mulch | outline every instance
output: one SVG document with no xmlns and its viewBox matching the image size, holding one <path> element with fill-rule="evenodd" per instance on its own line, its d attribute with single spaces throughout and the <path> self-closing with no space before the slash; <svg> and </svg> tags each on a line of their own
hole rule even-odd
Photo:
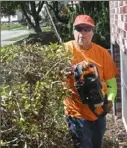
<svg viewBox="0 0 127 148">
<path fill-rule="evenodd" d="M 102 148 L 127 148 L 127 133 L 123 124 L 123 122 L 121 118 L 115 119 L 114 115 L 111 113 L 112 114 L 108 114 L 107 117 L 107 128 L 104 138 L 104 147 Z"/>
</svg>

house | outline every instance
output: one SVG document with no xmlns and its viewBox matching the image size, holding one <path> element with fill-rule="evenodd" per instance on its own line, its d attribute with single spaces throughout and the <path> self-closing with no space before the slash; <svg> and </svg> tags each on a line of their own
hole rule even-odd
<svg viewBox="0 0 127 148">
<path fill-rule="evenodd" d="M 111 40 L 111 46 L 114 59 L 120 71 L 120 74 L 118 78 L 117 77 L 118 83 L 118 93 L 116 101 L 115 110 L 116 117 L 117 116 L 122 117 L 123 121 L 126 130 L 127 132 L 127 1 L 109 1 L 110 11 L 110 22 Z"/>
<path fill-rule="evenodd" d="M 1 18 L 1 23 L 8 23 L 19 22 L 23 19 L 23 15 L 22 12 L 21 12 L 17 10 L 15 15 L 5 16 L 3 15 Z"/>
</svg>

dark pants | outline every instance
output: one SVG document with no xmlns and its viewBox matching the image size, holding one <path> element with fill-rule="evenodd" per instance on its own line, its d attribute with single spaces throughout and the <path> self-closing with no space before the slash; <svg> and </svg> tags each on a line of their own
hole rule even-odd
<svg viewBox="0 0 127 148">
<path fill-rule="evenodd" d="M 67 116 L 67 120 L 70 132 L 71 133 L 74 144 L 74 148 L 102 148 L 103 137 L 106 129 L 106 117 L 104 116 L 99 118 L 98 120 L 94 121 L 90 121 L 80 118 L 73 118 L 69 116 Z"/>
</svg>

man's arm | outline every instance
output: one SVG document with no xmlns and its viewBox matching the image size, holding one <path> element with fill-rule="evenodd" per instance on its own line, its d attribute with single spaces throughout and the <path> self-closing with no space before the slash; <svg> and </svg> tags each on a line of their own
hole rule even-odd
<svg viewBox="0 0 127 148">
<path fill-rule="evenodd" d="M 114 78 L 107 80 L 106 79 L 106 83 L 108 87 L 107 97 L 108 101 L 110 101 L 114 102 L 115 100 L 115 98 L 117 94 L 117 84 L 115 76 Z"/>
</svg>

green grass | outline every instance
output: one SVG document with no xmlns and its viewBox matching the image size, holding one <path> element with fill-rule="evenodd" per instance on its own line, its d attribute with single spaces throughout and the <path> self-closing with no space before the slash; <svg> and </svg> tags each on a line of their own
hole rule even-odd
<svg viewBox="0 0 127 148">
<path fill-rule="evenodd" d="M 45 27 L 41 27 L 42 31 L 47 32 L 51 31 L 51 29 L 52 31 L 51 26 L 47 26 Z"/>
<path fill-rule="evenodd" d="M 27 29 L 27 27 L 20 24 L 1 24 L 1 30 L 5 30 L 18 29 Z"/>
<path fill-rule="evenodd" d="M 6 30 L 17 29 L 15 30 L 27 29 L 27 26 L 25 26 L 21 24 L 1 24 L 1 30 Z M 51 26 L 47 26 L 45 27 L 41 27 L 42 30 L 46 32 L 51 31 Z"/>
<path fill-rule="evenodd" d="M 24 34 L 26 35 L 20 35 L 22 36 L 14 37 L 3 41 L 17 41 L 25 38 L 28 37 L 29 34 Z"/>
</svg>

